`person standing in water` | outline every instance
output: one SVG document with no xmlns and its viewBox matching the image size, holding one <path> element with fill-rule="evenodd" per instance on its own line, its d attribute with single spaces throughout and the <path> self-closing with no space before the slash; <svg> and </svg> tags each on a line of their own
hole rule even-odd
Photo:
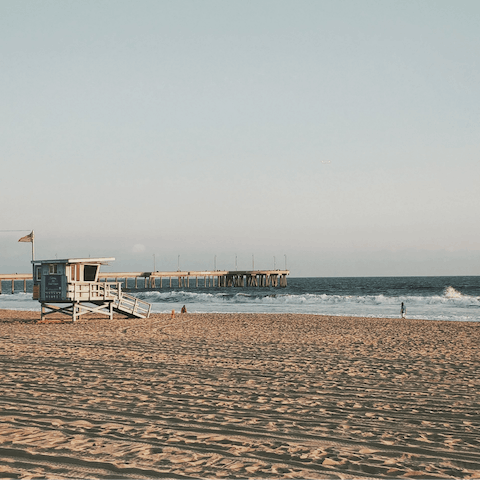
<svg viewBox="0 0 480 480">
<path fill-rule="evenodd" d="M 402 302 L 401 305 L 401 318 L 406 318 L 406 305 L 405 307 L 404 302 Z"/>
</svg>

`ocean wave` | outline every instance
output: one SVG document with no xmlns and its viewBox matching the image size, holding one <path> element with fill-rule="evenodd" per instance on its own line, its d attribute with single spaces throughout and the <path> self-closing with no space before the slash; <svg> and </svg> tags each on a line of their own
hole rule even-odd
<svg viewBox="0 0 480 480">
<path fill-rule="evenodd" d="M 137 294 L 138 297 L 153 303 L 174 302 L 219 303 L 239 303 L 293 305 L 323 304 L 328 305 L 353 304 L 362 305 L 396 305 L 403 302 L 413 305 L 437 305 L 480 306 L 480 298 L 462 294 L 451 287 L 447 287 L 443 295 L 421 296 L 408 295 L 391 297 L 383 295 L 367 295 L 363 296 L 316 294 L 311 293 L 297 294 L 263 294 L 255 292 L 249 293 L 242 292 L 238 293 L 218 292 L 211 293 L 187 291 L 185 290 L 155 291 L 141 292 Z"/>
<path fill-rule="evenodd" d="M 444 293 L 444 297 L 449 298 L 459 299 L 462 298 L 467 298 L 469 297 L 465 295 L 460 292 L 451 286 L 449 286 L 445 288 Z"/>
<path fill-rule="evenodd" d="M 297 294 L 289 293 L 267 294 L 258 291 L 246 292 L 227 292 L 223 291 L 215 292 L 198 292 L 187 290 L 139 291 L 132 294 L 137 297 L 152 303 L 188 302 L 205 303 L 241 303 L 299 305 L 317 304 L 334 305 L 346 304 L 369 305 L 396 305 L 403 302 L 413 305 L 437 305 L 448 304 L 462 306 L 480 306 L 480 297 L 465 295 L 450 286 L 444 289 L 443 295 L 422 296 L 412 295 L 397 296 L 375 295 L 362 295 L 364 296 L 305 293 Z M 22 303 L 32 301 L 32 293 L 16 292 L 18 293 L 0 295 L 0 309 L 2 303 Z"/>
<path fill-rule="evenodd" d="M 424 291 L 412 289 L 404 294 L 399 289 L 392 295 L 385 291 L 370 295 L 350 292 L 319 292 L 314 284 L 309 290 L 308 284 L 303 290 L 297 286 L 284 290 L 246 288 L 242 289 L 190 289 L 136 290 L 129 293 L 152 304 L 152 313 L 169 312 L 173 309 L 178 310 L 186 304 L 189 312 L 270 313 L 296 313 L 353 316 L 399 318 L 400 302 L 407 304 L 407 318 L 420 318 L 436 320 L 480 321 L 480 297 L 465 294 L 450 285 L 438 290 L 434 295 L 425 295 Z M 12 294 L 6 292 L 0 296 L 0 309 L 31 310 L 40 311 L 40 303 L 32 298 L 32 293 L 17 292 Z"/>
</svg>

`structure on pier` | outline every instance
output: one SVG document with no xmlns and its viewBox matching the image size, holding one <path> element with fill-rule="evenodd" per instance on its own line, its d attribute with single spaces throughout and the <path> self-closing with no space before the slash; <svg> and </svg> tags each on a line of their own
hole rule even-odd
<svg viewBox="0 0 480 480">
<path fill-rule="evenodd" d="M 112 320 L 114 311 L 132 317 L 147 318 L 150 314 L 151 305 L 123 292 L 119 282 L 99 282 L 99 275 L 100 265 L 104 265 L 115 258 L 93 258 L 83 259 L 33 260 L 33 299 L 39 300 L 41 304 L 41 320 L 53 313 L 61 313 L 71 316 L 74 321 L 82 315 L 88 313 L 98 313 L 108 315 Z"/>
</svg>

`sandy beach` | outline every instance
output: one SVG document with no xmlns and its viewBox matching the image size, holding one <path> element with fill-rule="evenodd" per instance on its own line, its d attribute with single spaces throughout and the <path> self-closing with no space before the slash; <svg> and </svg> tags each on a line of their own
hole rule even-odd
<svg viewBox="0 0 480 480">
<path fill-rule="evenodd" d="M 293 314 L 215 314 L 155 315 L 145 320 L 91 316 L 75 323 L 38 323 L 40 313 L 0 310 L 0 478 L 196 478 L 200 477 L 251 478 L 480 478 L 480 324 L 474 323 L 334 317 Z"/>
</svg>

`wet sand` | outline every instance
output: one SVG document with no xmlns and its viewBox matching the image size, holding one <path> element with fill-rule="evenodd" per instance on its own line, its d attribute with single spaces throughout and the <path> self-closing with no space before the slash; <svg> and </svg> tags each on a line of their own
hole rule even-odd
<svg viewBox="0 0 480 480">
<path fill-rule="evenodd" d="M 146 320 L 89 316 L 75 323 L 38 324 L 39 312 L 0 311 L 0 477 L 19 478 L 268 478 L 480 478 L 480 324 L 471 323 L 357 318 L 291 314 L 185 314 L 173 319 L 160 313 Z"/>
</svg>

